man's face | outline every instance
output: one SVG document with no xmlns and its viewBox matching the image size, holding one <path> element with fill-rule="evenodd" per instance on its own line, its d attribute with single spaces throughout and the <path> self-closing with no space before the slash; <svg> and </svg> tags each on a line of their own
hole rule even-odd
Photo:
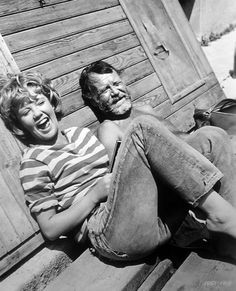
<svg viewBox="0 0 236 291">
<path fill-rule="evenodd" d="M 97 93 L 93 98 L 95 105 L 99 108 L 101 112 L 108 113 L 115 115 L 122 115 L 129 111 L 132 105 L 130 96 L 125 85 L 117 73 L 114 71 L 111 73 L 103 74 L 91 73 L 89 77 L 91 82 L 96 89 Z"/>
</svg>

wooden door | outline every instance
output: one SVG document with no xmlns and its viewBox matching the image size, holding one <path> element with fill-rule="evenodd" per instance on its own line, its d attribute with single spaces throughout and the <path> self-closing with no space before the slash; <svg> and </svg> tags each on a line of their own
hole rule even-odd
<svg viewBox="0 0 236 291">
<path fill-rule="evenodd" d="M 179 4 L 173 0 L 152 0 L 146 1 L 138 0 L 134 1 L 130 0 L 120 0 L 120 1 L 134 28 L 151 62 L 163 85 L 172 104 L 176 102 L 205 85 L 205 77 L 209 74 L 211 70 L 206 59 L 200 50 L 200 45 L 193 39 L 191 31 L 186 18 Z"/>
</svg>

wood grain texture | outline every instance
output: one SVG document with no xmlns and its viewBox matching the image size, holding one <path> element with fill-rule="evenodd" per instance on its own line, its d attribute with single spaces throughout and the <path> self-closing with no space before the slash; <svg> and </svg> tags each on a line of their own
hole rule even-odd
<svg viewBox="0 0 236 291">
<path fill-rule="evenodd" d="M 8 35 L 7 34 L 4 38 L 9 48 L 12 53 L 33 47 L 72 35 L 92 29 L 116 22 L 127 18 L 120 6 L 110 8 L 106 9 L 83 15 L 75 17 L 70 18 L 34 28 L 30 28 L 24 31 L 19 32 Z"/>
<path fill-rule="evenodd" d="M 3 35 L 14 33 L 35 27 L 36 27 L 57 21 L 66 19 L 70 18 L 87 13 L 103 9 L 112 7 L 118 5 L 118 0 L 101 0 L 97 1 L 91 0 L 73 0 L 75 1 L 70 1 L 59 3 L 55 5 L 46 6 L 46 7 L 23 12 L 16 15 L 14 14 L 0 17 L 0 33 Z"/>
<path fill-rule="evenodd" d="M 19 70 L 18 66 L 15 61 L 10 52 L 9 49 L 6 44 L 5 41 L 1 35 L 0 33 L 0 73 L 3 74 L 11 73 L 15 73 L 19 72 Z"/>
<path fill-rule="evenodd" d="M 19 262 L 26 257 L 31 253 L 37 249 L 38 247 L 44 243 L 44 240 L 41 234 L 42 233 L 36 233 L 26 241 L 24 243 L 20 244 L 19 245 L 17 249 L 13 251 L 11 251 L 5 256 L 1 258 L 0 263 L 0 276 L 10 269 L 10 268 L 14 267 L 15 264 Z"/>
<path fill-rule="evenodd" d="M 40 4 L 39 1 L 31 0 L 23 0 L 19 1 L 13 0 L 1 0 L 0 3 L 0 16 L 5 16 L 10 14 L 17 13 L 33 9 L 38 8 L 40 8 Z M 69 0 L 46 0 L 44 5 L 47 6 L 60 3 L 61 2 L 71 1 Z"/>
<path fill-rule="evenodd" d="M 52 79 L 71 72 L 78 69 L 83 67 L 95 61 L 106 58 L 111 57 L 111 56 L 135 47 L 140 44 L 134 33 L 132 33 L 127 35 L 120 37 L 114 39 L 80 51 L 49 62 L 35 67 L 33 69 L 38 71 Z"/>
<path fill-rule="evenodd" d="M 167 283 L 162 290 L 163 291 L 192 290 L 190 291 L 209 291 L 213 290 L 228 291 L 234 291 L 236 286 L 236 265 L 231 263 L 224 262 L 216 259 L 208 259 L 200 256 L 193 252 L 192 252 L 180 267 L 177 271 Z"/>
<path fill-rule="evenodd" d="M 180 5 L 179 1 L 171 0 L 162 0 L 162 2 L 166 12 L 169 16 L 176 29 L 179 36 L 184 45 L 188 52 L 191 56 L 193 63 L 201 77 L 205 77 L 213 71 L 205 55 L 202 50 L 200 43 L 196 38 L 188 21 Z"/>
<path fill-rule="evenodd" d="M 151 260 L 147 258 L 144 262 L 137 262 L 134 264 L 121 263 L 109 264 L 109 262 L 103 262 L 93 255 L 87 250 L 74 262 L 53 282 L 44 290 L 49 291 L 55 290 L 62 291 L 66 290 L 69 291 L 83 290 L 90 291 L 118 291 L 122 290 L 133 291 L 137 290 L 141 284 L 155 268 L 159 264 L 159 260 L 154 254 Z"/>
<path fill-rule="evenodd" d="M 124 20 L 108 25 L 97 28 L 84 32 L 70 36 L 59 39 L 46 44 L 35 47 L 13 54 L 13 56 L 19 67 L 23 70 L 48 62 L 53 61 L 54 59 L 58 60 L 60 58 L 74 53 L 100 44 L 122 36 L 131 33 L 132 29 L 128 21 Z"/>
</svg>

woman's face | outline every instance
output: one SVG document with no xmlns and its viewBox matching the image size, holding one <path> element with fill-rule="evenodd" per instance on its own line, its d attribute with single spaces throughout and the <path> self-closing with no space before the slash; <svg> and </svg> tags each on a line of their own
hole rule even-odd
<svg viewBox="0 0 236 291">
<path fill-rule="evenodd" d="M 35 144 L 51 144 L 49 145 L 55 144 L 58 134 L 58 121 L 53 108 L 47 97 L 40 93 L 33 97 L 29 99 L 29 101 L 23 103 L 18 110 L 17 115 L 18 119 L 22 126 L 32 137 Z"/>
</svg>

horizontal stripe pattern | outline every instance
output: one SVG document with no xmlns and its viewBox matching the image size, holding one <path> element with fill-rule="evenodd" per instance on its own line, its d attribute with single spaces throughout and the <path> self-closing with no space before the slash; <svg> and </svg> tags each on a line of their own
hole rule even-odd
<svg viewBox="0 0 236 291">
<path fill-rule="evenodd" d="M 81 128 L 73 127 L 63 131 L 68 141 L 67 145 L 44 146 L 42 145 L 32 148 L 26 150 L 22 158 L 20 169 L 20 175 L 21 183 L 25 193 L 26 200 L 31 212 L 38 212 L 43 209 L 47 209 L 56 206 L 57 210 L 60 211 L 68 207 L 76 201 L 80 200 L 98 180 L 108 172 L 108 157 L 105 148 L 91 132 L 88 128 Z"/>
</svg>

